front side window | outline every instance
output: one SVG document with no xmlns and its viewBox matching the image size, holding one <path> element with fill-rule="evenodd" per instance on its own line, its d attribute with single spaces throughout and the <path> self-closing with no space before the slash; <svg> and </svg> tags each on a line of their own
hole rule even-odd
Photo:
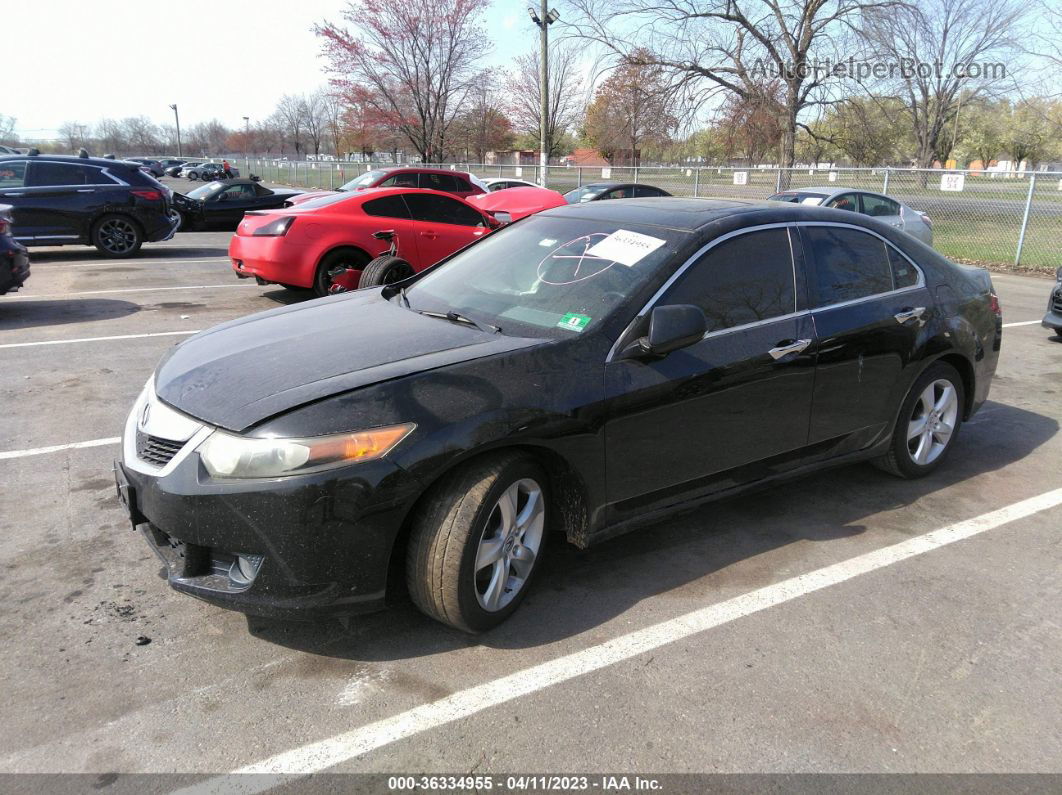
<svg viewBox="0 0 1062 795">
<path fill-rule="evenodd" d="M 885 243 L 880 238 L 862 231 L 840 227 L 811 226 L 805 228 L 804 233 L 815 266 L 813 284 L 815 296 L 814 305 L 820 307 L 888 292 L 893 289 L 893 277 Z"/>
<path fill-rule="evenodd" d="M 794 313 L 796 306 L 793 258 L 788 229 L 778 228 L 750 232 L 725 241 L 710 249 L 691 266 L 664 298 L 666 304 L 693 304 L 704 310 L 711 332 Z"/>
<path fill-rule="evenodd" d="M 26 165 L 26 161 L 0 162 L 0 189 L 23 187 L 25 183 Z"/>
<path fill-rule="evenodd" d="M 833 199 L 826 203 L 827 207 L 856 212 L 859 212 L 858 199 L 854 194 L 844 194 Z"/>
<path fill-rule="evenodd" d="M 588 185 L 570 191 L 563 195 L 568 204 L 576 204 L 591 201 L 598 197 L 606 188 L 606 186 L 600 185 Z"/>
<path fill-rule="evenodd" d="M 651 226 L 619 225 L 609 221 L 533 216 L 484 238 L 435 268 L 407 288 L 406 295 L 413 310 L 454 311 L 501 328 L 503 334 L 547 338 L 571 338 L 595 328 L 623 306 L 643 301 L 651 283 L 664 279 L 664 271 L 687 236 L 683 233 Z"/>
<path fill-rule="evenodd" d="M 409 207 L 413 219 L 419 221 L 475 227 L 486 226 L 485 218 L 477 211 L 459 201 L 441 196 L 427 194 L 409 193 L 404 197 Z"/>
<path fill-rule="evenodd" d="M 378 187 L 399 187 L 414 188 L 418 187 L 418 178 L 416 173 L 399 173 L 388 178 L 379 183 Z"/>
</svg>

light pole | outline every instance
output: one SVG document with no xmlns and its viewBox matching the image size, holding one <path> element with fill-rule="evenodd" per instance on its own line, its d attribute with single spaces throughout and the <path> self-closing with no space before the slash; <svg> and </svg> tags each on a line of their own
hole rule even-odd
<svg viewBox="0 0 1062 795">
<path fill-rule="evenodd" d="M 245 157 L 249 157 L 250 138 L 249 133 L 249 116 L 242 116 L 245 123 L 245 137 L 244 141 L 245 147 Z M 248 170 L 250 169 L 250 165 L 248 162 Z"/>
<path fill-rule="evenodd" d="M 527 8 L 531 20 L 540 28 L 540 162 L 541 168 L 540 183 L 543 187 L 547 187 L 548 163 L 549 154 L 547 146 L 547 126 L 549 111 L 548 71 L 548 26 L 559 18 L 558 11 L 547 9 L 547 0 L 541 0 L 540 14 L 532 7 Z"/>
<path fill-rule="evenodd" d="M 177 136 L 177 154 L 180 159 L 183 155 L 182 150 L 179 121 L 178 108 L 177 104 L 170 104 L 169 106 L 173 111 L 175 115 L 176 130 Z"/>
</svg>

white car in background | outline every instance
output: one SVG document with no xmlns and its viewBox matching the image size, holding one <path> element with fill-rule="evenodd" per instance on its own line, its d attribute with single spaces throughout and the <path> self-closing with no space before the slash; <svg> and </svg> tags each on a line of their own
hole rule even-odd
<svg viewBox="0 0 1062 795">
<path fill-rule="evenodd" d="M 495 192 L 501 190 L 517 187 L 541 187 L 535 183 L 520 179 L 503 177 L 491 178 L 483 180 L 485 189 L 490 192 Z"/>
<path fill-rule="evenodd" d="M 929 246 L 933 244 L 933 227 L 930 218 L 925 214 L 884 195 L 866 191 L 834 186 L 789 189 L 769 196 L 768 200 L 824 206 L 856 212 L 876 218 L 906 232 Z"/>
</svg>

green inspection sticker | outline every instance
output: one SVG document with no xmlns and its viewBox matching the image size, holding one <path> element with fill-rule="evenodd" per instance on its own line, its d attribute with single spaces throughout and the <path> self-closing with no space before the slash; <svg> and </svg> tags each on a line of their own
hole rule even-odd
<svg viewBox="0 0 1062 795">
<path fill-rule="evenodd" d="M 579 332 L 583 331 L 591 321 L 590 317 L 585 315 L 574 313 L 566 313 L 557 324 L 557 327 L 564 328 L 572 331 Z"/>
</svg>

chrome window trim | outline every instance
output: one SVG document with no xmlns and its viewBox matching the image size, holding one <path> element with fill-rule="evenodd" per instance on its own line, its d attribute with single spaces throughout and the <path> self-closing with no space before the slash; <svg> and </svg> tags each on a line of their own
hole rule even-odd
<svg viewBox="0 0 1062 795">
<path fill-rule="evenodd" d="M 793 312 L 787 315 L 774 317 L 737 326 L 706 332 L 703 339 L 738 330 L 743 330 L 779 320 L 790 319 L 878 299 L 884 296 L 906 293 L 925 288 L 925 277 L 922 268 L 907 255 L 879 233 L 855 224 L 827 221 L 788 221 L 753 226 L 731 231 L 708 242 L 687 258 L 654 294 L 634 317 L 612 345 L 605 359 L 606 364 L 613 361 L 618 351 L 619 344 L 630 325 L 646 315 L 691 265 L 714 246 L 745 233 L 783 227 L 789 230 L 790 255 L 793 267 L 794 289 L 795 300 L 797 284 L 795 254 L 793 250 L 792 231 L 793 227 L 807 227 L 826 226 L 852 229 L 872 235 L 897 252 L 914 267 L 918 275 L 918 282 L 914 285 L 858 298 Z M 805 252 L 805 270 L 807 257 Z"/>
</svg>

